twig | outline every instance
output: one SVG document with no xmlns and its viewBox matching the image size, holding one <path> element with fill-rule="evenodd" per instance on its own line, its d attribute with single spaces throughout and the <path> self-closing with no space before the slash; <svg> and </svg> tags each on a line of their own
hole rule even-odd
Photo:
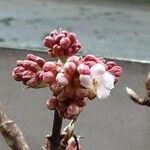
<svg viewBox="0 0 150 150">
<path fill-rule="evenodd" d="M 0 131 L 2 134 L 8 145 L 14 150 L 30 150 L 29 146 L 27 144 L 22 132 L 19 128 L 13 121 L 9 119 L 6 113 L 3 109 L 1 102 L 0 105 Z"/>
<path fill-rule="evenodd" d="M 51 150 L 58 150 L 58 148 L 60 144 L 60 135 L 62 123 L 62 119 L 59 115 L 57 111 L 58 110 L 55 110 L 54 117 L 53 127 L 52 132 L 51 139 L 50 137 L 51 143 Z"/>
</svg>

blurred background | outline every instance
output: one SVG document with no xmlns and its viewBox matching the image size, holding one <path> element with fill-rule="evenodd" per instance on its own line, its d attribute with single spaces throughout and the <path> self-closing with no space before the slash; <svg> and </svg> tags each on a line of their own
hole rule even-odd
<svg viewBox="0 0 150 150">
<path fill-rule="evenodd" d="M 101 101 L 97 99 L 91 102 L 80 115 L 76 125 L 75 132 L 79 135 L 86 137 L 80 141 L 84 150 L 150 150 L 150 108 L 137 105 L 131 101 L 125 91 L 126 86 L 133 88 L 142 97 L 146 93 L 144 84 L 150 69 L 150 0 L 0 0 L 0 86 L 0 99 L 9 115 L 20 127 L 23 131 L 26 138 L 32 150 L 40 149 L 46 135 L 50 133 L 53 119 L 53 113 L 46 109 L 45 103 L 51 94 L 48 89 L 32 90 L 34 89 L 22 90 L 24 86 L 14 81 L 11 76 L 11 72 L 15 65 L 17 59 L 24 59 L 27 53 L 32 53 L 48 59 L 43 46 L 43 39 L 51 30 L 62 28 L 76 33 L 78 38 L 82 45 L 82 50 L 79 54 L 83 55 L 90 53 L 111 59 L 117 62 L 123 69 L 123 75 L 108 99 Z M 9 150 L 9 148 L 0 134 L 0 150 Z M 65 120 L 64 125 L 69 122 Z"/>
</svg>

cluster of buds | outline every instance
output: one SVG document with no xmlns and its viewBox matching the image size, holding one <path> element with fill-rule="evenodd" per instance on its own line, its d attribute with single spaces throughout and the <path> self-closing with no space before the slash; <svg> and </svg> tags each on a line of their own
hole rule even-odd
<svg viewBox="0 0 150 150">
<path fill-rule="evenodd" d="M 93 100 L 97 95 L 99 99 L 103 99 L 110 95 L 110 91 L 114 86 L 115 82 L 121 74 L 122 70 L 121 67 L 114 65 L 110 68 L 111 67 L 107 65 L 106 61 L 102 58 L 98 58 L 93 55 L 88 55 L 84 57 L 72 56 L 68 58 L 67 58 L 65 63 L 59 63 L 58 65 L 54 64 L 57 66 L 57 72 L 55 75 L 55 79 L 53 83 L 49 85 L 51 90 L 53 91 L 53 96 L 47 100 L 47 107 L 52 110 L 56 110 L 59 112 L 60 116 L 69 119 L 75 119 L 80 113 L 82 111 L 88 100 Z M 110 70 L 113 68 L 113 73 L 112 75 Z M 112 62 L 108 63 L 108 64 L 112 63 L 115 64 Z"/>
<path fill-rule="evenodd" d="M 27 55 L 25 60 L 18 60 L 16 64 L 16 66 L 13 71 L 12 74 L 13 78 L 17 81 L 22 81 L 22 83 L 28 87 L 37 88 L 45 87 L 46 86 L 39 77 L 38 72 L 42 70 L 42 68 L 46 61 L 42 58 L 32 54 L 29 54 Z"/>
<path fill-rule="evenodd" d="M 29 87 L 36 88 L 48 86 L 52 92 L 52 96 L 48 99 L 46 103 L 47 107 L 51 110 L 57 110 L 60 116 L 64 118 L 71 119 L 76 119 L 80 113 L 83 109 L 83 107 L 87 104 L 88 100 L 92 100 L 96 97 L 103 99 L 108 97 L 110 93 L 111 89 L 113 89 L 115 84 L 118 80 L 122 72 L 122 68 L 118 66 L 114 62 L 110 61 L 107 62 L 105 59 L 92 55 L 88 55 L 83 57 L 76 56 L 73 54 L 77 53 L 81 46 L 77 39 L 75 34 L 71 32 L 60 30 L 60 32 L 54 31 L 50 33 L 50 35 L 45 38 L 44 43 L 45 46 L 48 47 L 48 52 L 51 56 L 61 58 L 56 61 L 49 61 L 47 62 L 43 59 L 39 57 L 32 54 L 28 54 L 25 60 L 21 60 L 17 61 L 17 65 L 12 74 L 15 80 L 22 82 Z"/>
<path fill-rule="evenodd" d="M 71 56 L 77 53 L 81 47 L 81 45 L 77 39 L 76 38 L 76 34 L 72 32 L 70 32 L 60 29 L 60 31 L 59 32 L 55 30 L 48 35 L 44 40 L 44 46 L 48 48 L 48 54 L 52 57 L 64 57 L 62 56 L 66 57 Z"/>
</svg>

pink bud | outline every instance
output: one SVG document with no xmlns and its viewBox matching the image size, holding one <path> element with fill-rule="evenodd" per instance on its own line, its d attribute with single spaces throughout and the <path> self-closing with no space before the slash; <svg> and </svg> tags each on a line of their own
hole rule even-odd
<svg viewBox="0 0 150 150">
<path fill-rule="evenodd" d="M 117 65 L 116 64 L 116 63 L 112 61 L 108 61 L 106 64 L 108 68 L 108 70 Z"/>
<path fill-rule="evenodd" d="M 46 103 L 47 108 L 51 110 L 55 110 L 57 107 L 59 103 L 57 98 L 55 97 L 51 97 L 53 98 L 48 99 Z"/>
<path fill-rule="evenodd" d="M 73 62 L 66 62 L 63 67 L 64 71 L 68 76 L 72 76 L 76 70 L 76 64 Z"/>
<path fill-rule="evenodd" d="M 28 60 L 36 62 L 41 68 L 45 63 L 46 61 L 42 58 L 32 54 L 28 54 L 26 57 L 27 61 Z"/>
<path fill-rule="evenodd" d="M 28 70 L 30 70 L 36 72 L 40 70 L 41 70 L 41 69 L 37 63 L 29 60 L 24 60 L 23 63 L 24 68 Z"/>
<path fill-rule="evenodd" d="M 65 37 L 65 34 L 61 33 L 57 35 L 54 37 L 54 38 L 57 44 L 59 44 L 60 41 L 62 37 Z"/>
<path fill-rule="evenodd" d="M 56 77 L 56 79 L 57 83 L 61 86 L 66 86 L 69 82 L 67 77 L 62 73 L 58 73 Z"/>
<path fill-rule="evenodd" d="M 46 72 L 45 72 L 42 74 L 43 80 L 44 83 L 51 84 L 55 81 L 55 77 L 53 73 L 50 71 Z"/>
<path fill-rule="evenodd" d="M 74 104 L 73 104 L 69 105 L 69 107 L 67 109 L 67 113 L 70 119 L 71 118 L 76 116 L 77 117 L 78 116 L 80 112 L 80 108 L 76 105 Z"/>
<path fill-rule="evenodd" d="M 90 70 L 89 66 L 84 64 L 80 64 L 77 68 L 77 70 L 79 74 L 88 75 L 90 74 Z"/>
<path fill-rule="evenodd" d="M 63 50 L 59 45 L 55 44 L 53 47 L 53 53 L 55 56 L 56 57 L 61 57 L 63 54 Z"/>
<path fill-rule="evenodd" d="M 61 38 L 60 42 L 60 46 L 65 49 L 66 49 L 70 46 L 71 42 L 69 38 L 68 37 L 65 37 Z"/>
<path fill-rule="evenodd" d="M 117 78 L 121 76 L 122 72 L 122 68 L 119 66 L 115 66 L 109 70 L 107 71 L 109 72 L 114 76 Z"/>
<path fill-rule="evenodd" d="M 72 57 L 68 57 L 67 62 L 73 62 L 77 65 L 79 63 L 79 59 L 81 59 L 77 56 L 70 56 Z"/>
<path fill-rule="evenodd" d="M 24 70 L 26 71 L 22 72 L 22 80 L 26 81 L 34 77 L 35 77 L 36 73 L 35 75 L 35 72 L 28 70 Z"/>
<path fill-rule="evenodd" d="M 47 36 L 44 40 L 44 46 L 49 47 L 47 48 L 52 48 L 55 43 L 55 41 L 53 37 L 49 36 Z"/>
<path fill-rule="evenodd" d="M 18 75 L 22 74 L 23 71 L 25 71 L 25 68 L 21 66 L 14 68 L 13 72 Z"/>
<path fill-rule="evenodd" d="M 87 55 L 84 57 L 84 61 L 95 61 L 96 63 L 97 59 L 94 55 L 90 54 L 88 55 Z"/>
<path fill-rule="evenodd" d="M 32 78 L 26 82 L 26 84 L 28 87 L 37 88 L 40 83 L 40 82 L 37 77 L 33 77 L 35 78 Z"/>
<path fill-rule="evenodd" d="M 71 31 L 68 35 L 69 38 L 72 44 L 76 41 L 76 34 L 72 32 Z"/>
<path fill-rule="evenodd" d="M 84 64 L 89 66 L 90 68 L 97 63 L 94 61 L 87 61 L 85 62 L 84 63 Z"/>
<path fill-rule="evenodd" d="M 74 49 L 70 47 L 67 49 L 66 48 L 65 55 L 70 56 L 74 55 L 76 53 Z"/>
<path fill-rule="evenodd" d="M 36 57 L 36 61 L 39 66 L 42 67 L 43 67 L 43 66 L 46 62 L 43 58 L 39 57 Z"/>
<path fill-rule="evenodd" d="M 72 47 L 74 49 L 78 48 L 79 50 L 81 47 L 81 45 L 77 39 L 76 43 L 73 44 Z"/>
<path fill-rule="evenodd" d="M 24 67 L 20 66 L 15 68 L 14 69 L 12 73 L 12 77 L 17 81 L 21 81 L 22 79 L 22 72 L 25 71 Z"/>
<path fill-rule="evenodd" d="M 51 71 L 56 69 L 56 63 L 54 62 L 49 61 L 45 63 L 43 67 L 43 70 L 46 71 Z"/>
<path fill-rule="evenodd" d="M 38 57 L 32 54 L 27 54 L 26 58 L 27 60 L 36 61 L 36 57 Z"/>
</svg>

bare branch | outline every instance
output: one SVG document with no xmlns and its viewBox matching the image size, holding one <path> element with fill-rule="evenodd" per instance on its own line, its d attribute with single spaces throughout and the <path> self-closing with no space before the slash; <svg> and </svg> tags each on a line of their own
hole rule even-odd
<svg viewBox="0 0 150 150">
<path fill-rule="evenodd" d="M 3 108 L 1 102 L 0 105 L 0 131 L 2 134 L 8 145 L 14 150 L 30 150 L 29 146 L 27 144 L 22 132 L 19 128 L 13 121 L 9 119 L 6 113 Z"/>
</svg>

